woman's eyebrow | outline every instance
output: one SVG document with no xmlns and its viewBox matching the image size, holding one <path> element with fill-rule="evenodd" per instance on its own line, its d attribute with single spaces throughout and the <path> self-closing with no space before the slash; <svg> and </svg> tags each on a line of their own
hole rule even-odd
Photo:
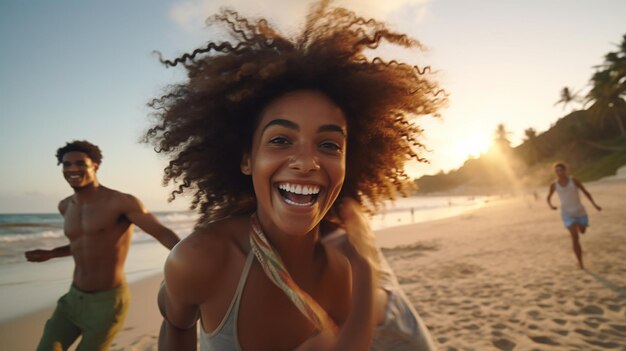
<svg viewBox="0 0 626 351">
<path fill-rule="evenodd" d="M 298 131 L 300 130 L 299 125 L 289 120 L 279 118 L 269 121 L 263 129 L 263 133 L 267 129 L 273 126 L 281 126 Z M 335 124 L 327 124 L 319 127 L 317 132 L 335 132 L 339 133 L 343 136 L 347 135 L 346 134 L 345 128 Z"/>
<path fill-rule="evenodd" d="M 346 134 L 345 128 L 335 124 L 326 124 L 328 125 L 323 125 L 319 127 L 317 131 L 320 132 L 336 132 L 340 133 L 343 136 L 347 135 Z"/>
<path fill-rule="evenodd" d="M 284 119 L 275 119 L 271 121 L 263 128 L 263 132 L 270 127 L 273 126 L 278 125 L 276 126 L 281 126 L 299 131 L 300 130 L 299 125 L 291 121 Z"/>
</svg>

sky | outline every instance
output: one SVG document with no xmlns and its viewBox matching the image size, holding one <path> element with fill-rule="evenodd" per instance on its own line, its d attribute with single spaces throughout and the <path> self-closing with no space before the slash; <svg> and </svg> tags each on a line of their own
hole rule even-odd
<svg viewBox="0 0 626 351">
<path fill-rule="evenodd" d="M 248 17 L 264 17 L 287 33 L 298 32 L 311 1 L 275 0 L 189 0 L 185 1 L 137 0 L 88 1 L 0 0 L 0 206 L 0 213 L 55 213 L 58 201 L 72 193 L 64 179 L 54 156 L 57 148 L 74 139 L 86 139 L 100 146 L 105 156 L 97 177 L 103 185 L 138 196 L 150 211 L 185 210 L 190 202 L 185 197 L 168 204 L 167 197 L 173 186 L 162 187 L 162 176 L 167 160 L 139 141 L 150 123 L 148 101 L 161 93 L 166 86 L 184 79 L 183 70 L 162 67 L 153 51 L 158 50 L 169 59 L 202 46 L 211 39 L 204 20 L 223 6 L 232 7 Z M 430 150 L 424 154 L 430 164 L 408 164 L 407 171 L 413 177 L 458 168 L 470 154 L 474 156 L 487 150 L 498 123 L 504 123 L 514 146 L 523 140 L 524 130 L 531 127 L 542 133 L 571 109 L 554 106 L 564 86 L 584 94 L 595 65 L 602 63 L 604 54 L 615 49 L 626 29 L 626 1 L 616 0 L 581 1 L 551 0 L 512 1 L 508 0 L 342 0 L 334 3 L 386 22 L 393 29 L 404 32 L 420 41 L 427 50 L 386 50 L 382 55 L 422 66 L 428 64 L 437 72 L 435 78 L 449 94 L 449 102 L 440 119 L 425 117 L 416 120 L 424 129 L 422 140 Z"/>
</svg>

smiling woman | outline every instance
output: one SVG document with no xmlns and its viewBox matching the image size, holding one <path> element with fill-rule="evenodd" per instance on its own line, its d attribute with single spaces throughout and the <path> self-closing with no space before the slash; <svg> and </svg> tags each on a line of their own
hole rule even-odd
<svg viewBox="0 0 626 351">
<path fill-rule="evenodd" d="M 212 19 L 227 26 L 236 42 L 214 43 L 165 63 L 169 66 L 185 65 L 189 80 L 171 88 L 168 94 L 152 101 L 158 119 L 145 137 L 171 159 L 165 170 L 165 181 L 182 181 L 173 196 L 190 190 L 202 217 L 195 230 L 172 251 L 165 266 L 165 282 L 158 297 L 164 320 L 159 342 L 162 349 L 195 349 L 197 319 L 201 321 L 199 336 L 202 350 L 362 350 L 370 347 L 377 323 L 396 342 L 419 339 L 424 351 L 430 348 L 427 334 L 401 295 L 378 287 L 379 265 L 372 233 L 362 212 L 366 203 L 375 207 L 403 190 L 405 161 L 420 158 L 419 128 L 408 120 L 417 115 L 434 114 L 445 101 L 436 83 L 421 69 L 402 63 L 367 58 L 363 51 L 376 48 L 383 40 L 405 47 L 420 47 L 416 40 L 388 30 L 385 25 L 342 8 L 329 8 L 329 1 L 321 1 L 310 13 L 300 36 L 286 39 L 263 20 L 249 20 L 228 9 Z M 343 227 L 349 240 L 322 241 L 322 237 L 338 226 Z M 402 322 L 393 324 L 385 311 L 403 311 Z M 415 350 L 417 341 L 404 341 L 407 349 Z"/>
<path fill-rule="evenodd" d="M 346 136 L 346 120 L 342 112 L 328 97 L 317 91 L 298 90 L 287 94 L 279 98 L 266 107 L 254 134 L 251 152 L 244 155 L 242 163 L 242 172 L 247 175 L 251 175 L 257 200 L 257 212 L 262 226 L 268 230 L 276 230 L 287 235 L 304 235 L 321 222 L 336 200 L 344 181 L 346 156 L 345 152 Z"/>
</svg>

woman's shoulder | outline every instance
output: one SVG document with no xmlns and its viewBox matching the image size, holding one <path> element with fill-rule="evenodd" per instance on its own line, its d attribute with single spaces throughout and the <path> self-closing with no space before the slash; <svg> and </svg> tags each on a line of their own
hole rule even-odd
<svg viewBox="0 0 626 351">
<path fill-rule="evenodd" d="M 183 263 L 187 262 L 195 265 L 203 263 L 217 263 L 228 258 L 234 251 L 246 251 L 244 238 L 248 237 L 249 223 L 249 219 L 244 217 L 236 217 L 232 218 L 228 218 L 205 224 L 201 224 L 197 225 L 193 232 L 181 241 L 172 251 L 170 255 L 173 260 L 179 260 Z"/>
<path fill-rule="evenodd" d="M 228 218 L 207 224 L 198 225 L 193 232 L 176 245 L 169 255 L 165 264 L 165 277 L 168 287 L 181 291 L 197 291 L 199 295 L 205 295 L 207 289 L 211 287 L 213 283 L 222 279 L 222 275 L 227 273 L 224 267 L 228 267 L 236 260 L 244 257 L 247 250 L 243 238 L 247 233 L 249 222 L 244 218 Z"/>
</svg>

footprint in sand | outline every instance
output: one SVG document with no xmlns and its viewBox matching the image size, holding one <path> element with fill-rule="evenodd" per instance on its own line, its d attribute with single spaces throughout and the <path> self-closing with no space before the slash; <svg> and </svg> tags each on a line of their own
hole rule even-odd
<svg viewBox="0 0 626 351">
<path fill-rule="evenodd" d="M 530 310 L 532 311 L 528 311 L 527 314 L 529 316 L 535 318 L 539 317 L 541 313 L 539 312 L 541 311 L 534 310 Z"/>
<path fill-rule="evenodd" d="M 564 329 L 551 329 L 551 331 L 562 336 L 567 336 L 569 333 L 569 331 Z"/>
<path fill-rule="evenodd" d="M 585 338 L 585 342 L 595 346 L 599 346 L 603 348 L 610 349 L 616 348 L 622 346 L 624 345 L 617 344 L 619 343 L 608 341 L 610 342 L 606 342 L 595 340 L 586 340 Z"/>
<path fill-rule="evenodd" d="M 625 332 L 626 334 L 626 325 L 618 324 L 609 324 L 609 326 L 618 331 Z"/>
<path fill-rule="evenodd" d="M 592 321 L 588 319 L 587 319 L 582 322 L 584 323 L 588 326 L 592 328 L 597 329 L 600 324 L 596 322 Z"/>
<path fill-rule="evenodd" d="M 586 306 L 580 310 L 580 313 L 585 314 L 595 314 L 600 315 L 604 314 L 604 310 L 600 307 L 595 305 L 589 305 L 587 306 Z"/>
<path fill-rule="evenodd" d="M 612 311 L 617 312 L 619 312 L 621 310 L 621 306 L 613 304 L 609 304 L 608 306 L 607 304 L 607 308 Z"/>
<path fill-rule="evenodd" d="M 609 321 L 609 319 L 602 317 L 592 316 L 594 317 L 588 317 L 587 320 L 592 321 L 599 323 L 605 323 Z"/>
<path fill-rule="evenodd" d="M 537 343 L 549 345 L 560 345 L 559 343 L 555 341 L 551 338 L 547 336 L 529 336 L 530 339 Z"/>
<path fill-rule="evenodd" d="M 505 351 L 510 351 L 514 349 L 516 345 L 514 342 L 508 339 L 504 338 L 501 339 L 493 340 L 493 344 L 497 349 Z"/>
<path fill-rule="evenodd" d="M 595 333 L 591 331 L 583 329 L 580 329 L 578 328 L 573 331 L 584 336 L 590 337 L 595 335 Z"/>
<path fill-rule="evenodd" d="M 626 334 L 624 333 L 622 333 L 612 329 L 602 329 L 600 332 L 602 336 L 606 335 L 619 338 L 624 340 L 624 344 L 626 345 Z M 626 348 L 624 349 L 625 351 L 626 349 Z"/>
</svg>

